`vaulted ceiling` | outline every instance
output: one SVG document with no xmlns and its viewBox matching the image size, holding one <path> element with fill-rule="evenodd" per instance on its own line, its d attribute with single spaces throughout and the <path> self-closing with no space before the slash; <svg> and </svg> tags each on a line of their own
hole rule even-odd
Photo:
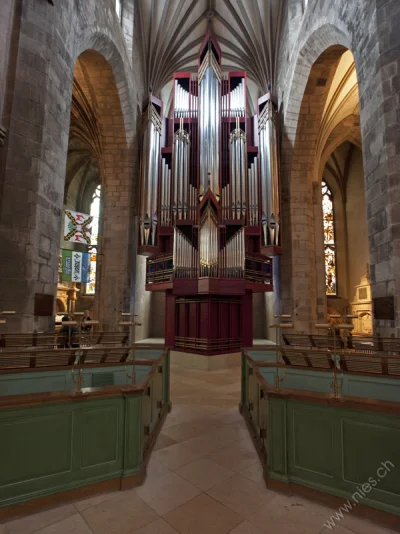
<svg viewBox="0 0 400 534">
<path fill-rule="evenodd" d="M 186 71 L 197 72 L 197 60 L 199 47 L 210 24 L 219 42 L 222 52 L 222 65 L 225 72 L 232 70 L 246 70 L 249 78 L 250 91 L 255 98 L 267 91 L 269 82 L 273 85 L 275 80 L 280 27 L 285 0 L 136 0 L 136 12 L 138 16 L 142 37 L 143 62 L 145 67 L 147 85 L 152 87 L 153 93 L 162 97 L 164 101 L 169 96 L 171 75 L 177 71 Z"/>
</svg>

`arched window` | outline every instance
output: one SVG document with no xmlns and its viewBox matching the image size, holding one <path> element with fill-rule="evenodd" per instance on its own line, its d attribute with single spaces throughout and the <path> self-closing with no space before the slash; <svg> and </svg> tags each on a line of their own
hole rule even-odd
<svg viewBox="0 0 400 534">
<path fill-rule="evenodd" d="M 115 0 L 115 6 L 117 15 L 120 20 L 121 20 L 122 16 L 122 0 Z"/>
<path fill-rule="evenodd" d="M 328 185 L 324 182 L 322 182 L 322 198 L 323 220 L 324 240 L 325 262 L 326 295 L 337 295 L 337 284 L 336 261 L 336 253 L 333 199 L 332 193 Z"/>
<path fill-rule="evenodd" d="M 99 185 L 94 192 L 92 196 L 92 200 L 90 210 L 90 215 L 93 216 L 92 226 L 91 243 L 91 247 L 89 248 L 90 258 L 90 263 L 89 282 L 86 287 L 86 294 L 95 294 L 96 288 L 96 279 L 97 257 L 98 238 L 99 230 L 100 201 L 101 190 L 101 186 Z"/>
</svg>

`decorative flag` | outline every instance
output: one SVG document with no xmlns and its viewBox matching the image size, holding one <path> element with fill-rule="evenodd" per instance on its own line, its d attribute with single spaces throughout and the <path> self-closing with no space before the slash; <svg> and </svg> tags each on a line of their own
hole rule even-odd
<svg viewBox="0 0 400 534">
<path fill-rule="evenodd" d="M 89 283 L 90 261 L 90 254 L 86 252 L 77 252 L 77 251 L 62 249 L 62 281 L 74 282 Z"/>
<path fill-rule="evenodd" d="M 91 225 L 93 220 L 92 216 L 85 214 L 68 210 L 65 210 L 65 221 L 64 240 L 67 241 L 91 245 Z"/>
</svg>

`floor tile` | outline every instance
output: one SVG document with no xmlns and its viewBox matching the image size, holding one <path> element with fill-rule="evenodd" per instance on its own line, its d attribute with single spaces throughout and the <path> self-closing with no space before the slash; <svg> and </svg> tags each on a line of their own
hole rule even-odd
<svg viewBox="0 0 400 534">
<path fill-rule="evenodd" d="M 37 530 L 37 534 L 92 534 L 92 531 L 84 520 L 81 515 L 77 514 L 47 527 L 38 531 Z"/>
<path fill-rule="evenodd" d="M 176 442 L 185 441 L 191 438 L 207 432 L 213 430 L 216 426 L 214 422 L 206 419 L 195 420 L 178 425 L 176 425 L 166 429 L 163 432 L 164 435 L 172 439 Z"/>
<path fill-rule="evenodd" d="M 159 450 L 177 443 L 177 440 L 175 440 L 161 432 L 157 438 L 156 442 L 153 448 L 153 451 Z"/>
<path fill-rule="evenodd" d="M 227 533 L 241 522 L 242 518 L 236 513 L 213 499 L 207 495 L 202 494 L 176 509 L 168 513 L 163 517 L 182 534 L 222 534 Z"/>
<path fill-rule="evenodd" d="M 171 472 L 153 480 L 146 485 L 136 489 L 137 494 L 161 516 L 185 503 L 196 496 L 201 493 L 200 489 L 194 486 L 173 472 Z"/>
<path fill-rule="evenodd" d="M 235 444 L 232 444 L 209 455 L 209 458 L 227 468 L 237 472 L 247 468 L 257 463 L 260 468 L 258 455 L 253 447 L 253 450 L 239 443 Z"/>
<path fill-rule="evenodd" d="M 230 534 L 263 534 L 263 532 L 255 526 L 250 523 L 246 521 L 240 524 L 232 530 L 231 529 Z"/>
<path fill-rule="evenodd" d="M 143 527 L 158 519 L 158 516 L 150 506 L 136 494 L 135 489 L 123 492 L 119 492 L 115 497 L 81 512 L 81 514 L 89 526 L 95 534 L 127 534 L 132 532 L 133 527 L 138 528 Z"/>
<path fill-rule="evenodd" d="M 278 532 L 288 534 L 297 534 L 301 531 L 301 534 L 319 534 L 324 527 L 324 518 L 314 513 L 291 497 L 284 495 L 277 495 L 258 511 L 249 518 L 250 522 L 255 525 L 268 534 L 275 534 Z"/>
<path fill-rule="evenodd" d="M 176 470 L 176 473 L 197 487 L 204 491 L 210 489 L 233 475 L 232 471 L 214 462 L 208 458 L 201 458 Z"/>
<path fill-rule="evenodd" d="M 393 531 L 380 526 L 367 520 L 360 519 L 351 514 L 347 514 L 343 521 L 341 525 L 353 533 L 358 534 L 391 534 Z"/>
<path fill-rule="evenodd" d="M 320 534 L 330 534 L 328 533 L 337 534 L 353 534 L 352 532 L 345 528 L 339 525 L 337 525 L 337 526 L 329 528 L 329 527 L 323 529 Z M 379 532 L 375 531 L 375 534 L 379 534 Z"/>
<path fill-rule="evenodd" d="M 264 477 L 263 469 L 260 460 L 249 467 L 246 468 L 238 473 L 242 476 L 249 479 L 258 484 L 263 488 L 267 486 Z"/>
<path fill-rule="evenodd" d="M 153 452 L 154 459 L 169 469 L 173 470 L 190 463 L 199 458 L 201 454 L 192 451 L 182 445 L 183 444 L 178 443 L 169 447 Z"/>
<path fill-rule="evenodd" d="M 154 456 L 154 454 L 152 454 L 146 468 L 146 480 L 156 478 L 165 474 L 169 472 L 169 469 L 164 465 L 159 462 Z"/>
<path fill-rule="evenodd" d="M 177 530 L 176 530 L 163 519 L 161 518 L 156 521 L 151 523 L 144 527 L 133 531 L 133 534 L 179 534 Z"/>
<path fill-rule="evenodd" d="M 114 493 L 109 493 L 103 494 L 87 499 L 79 501 L 74 503 L 75 508 L 80 512 L 86 509 L 106 501 L 113 497 L 118 493 L 116 492 L 112 492 Z"/>
<path fill-rule="evenodd" d="M 235 474 L 234 476 L 224 481 L 207 492 L 207 494 L 238 513 L 247 519 L 253 516 L 266 507 L 273 498 L 277 495 L 267 489 L 262 491 L 257 483 L 239 475 Z"/>
<path fill-rule="evenodd" d="M 30 534 L 66 518 L 76 514 L 76 509 L 71 505 L 59 507 L 9 522 L 6 524 L 7 530 L 7 534 Z"/>
</svg>

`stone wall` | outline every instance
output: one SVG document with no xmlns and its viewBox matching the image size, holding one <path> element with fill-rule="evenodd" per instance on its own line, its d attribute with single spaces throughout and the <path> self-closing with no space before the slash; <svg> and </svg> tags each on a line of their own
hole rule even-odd
<svg viewBox="0 0 400 534">
<path fill-rule="evenodd" d="M 44 0 L 21 0 L 17 3 L 19 18 L 19 40 L 14 52 L 15 62 L 15 81 L 10 111 L 9 132 L 7 145 L 3 150 L 4 163 L 0 203 L 0 309 L 15 309 L 19 314 L 8 322 L 7 327 L 11 330 L 49 329 L 52 325 L 52 317 L 39 317 L 34 315 L 35 294 L 55 295 L 63 201 L 73 75 L 77 58 L 87 50 L 95 50 L 110 67 L 119 99 L 118 130 L 123 133 L 122 137 L 105 140 L 105 171 L 108 189 L 106 207 L 108 218 L 104 227 L 104 253 L 102 267 L 103 286 L 102 305 L 107 314 L 113 307 L 126 311 L 131 305 L 135 242 L 133 227 L 136 210 L 139 161 L 138 152 L 140 125 L 138 117 L 143 99 L 141 67 L 136 54 L 133 62 L 132 52 L 135 48 L 133 0 L 125 3 L 125 10 L 121 24 L 110 0 L 88 0 L 84 2 L 54 0 L 54 7 Z M 103 137 L 114 118 L 109 115 L 103 119 Z M 107 94 L 103 92 L 103 110 L 107 110 Z"/>
<path fill-rule="evenodd" d="M 313 215 L 309 200 L 312 196 L 312 183 L 320 179 L 316 170 L 315 153 L 309 146 L 315 141 L 308 136 L 313 134 L 314 106 L 310 105 L 307 121 L 301 122 L 301 107 L 308 104 L 303 99 L 313 65 L 322 53 L 331 47 L 339 45 L 351 50 L 354 55 L 359 83 L 360 109 L 370 257 L 373 298 L 395 295 L 396 321 L 375 320 L 375 328 L 382 334 L 400 333 L 400 275 L 400 205 L 399 170 L 400 152 L 398 115 L 400 86 L 400 35 L 398 31 L 400 18 L 400 4 L 395 0 L 355 0 L 351 2 L 340 0 L 333 2 L 309 0 L 307 9 L 298 25 L 297 39 L 292 39 L 295 29 L 287 17 L 282 33 L 278 70 L 278 82 L 275 90 L 279 107 L 283 114 L 282 159 L 283 220 L 285 253 L 282 264 L 284 311 L 294 314 L 298 330 L 309 330 L 325 310 L 325 294 L 314 294 L 315 283 L 314 246 L 309 234 L 313 224 Z"/>
</svg>

